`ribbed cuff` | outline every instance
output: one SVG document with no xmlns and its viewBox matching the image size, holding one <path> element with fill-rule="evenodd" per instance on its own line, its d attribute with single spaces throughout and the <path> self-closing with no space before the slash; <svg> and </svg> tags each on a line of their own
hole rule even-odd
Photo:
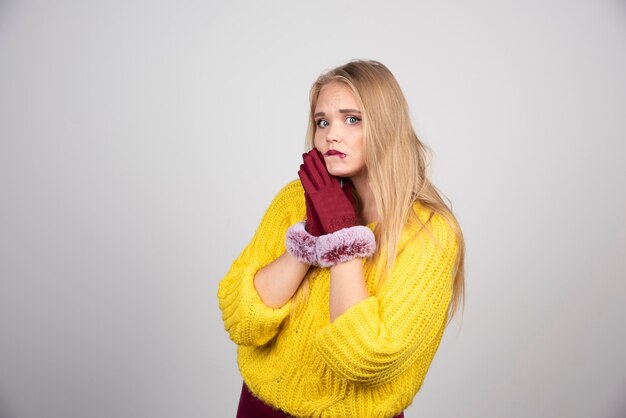
<svg viewBox="0 0 626 418">
<path fill-rule="evenodd" d="M 375 237 L 372 231 L 368 227 L 359 225 L 352 227 L 341 229 L 333 233 L 317 237 L 317 244 L 315 249 L 317 254 L 317 261 L 320 267 L 329 267 L 356 258 L 367 258 L 372 256 L 376 249 Z"/>
<path fill-rule="evenodd" d="M 308 233 L 305 228 L 305 222 L 300 222 L 293 225 L 287 230 L 285 243 L 287 251 L 297 259 L 302 262 L 311 265 L 318 265 L 317 261 L 316 244 L 319 238 Z"/>
</svg>

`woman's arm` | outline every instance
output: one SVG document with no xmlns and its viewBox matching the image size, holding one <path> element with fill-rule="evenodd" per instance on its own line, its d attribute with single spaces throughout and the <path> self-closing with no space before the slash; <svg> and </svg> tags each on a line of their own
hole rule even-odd
<svg viewBox="0 0 626 418">
<path fill-rule="evenodd" d="M 359 302 L 369 297 L 365 281 L 362 260 L 361 258 L 356 258 L 336 265 L 330 268 L 330 318 L 331 322 L 348 309 Z"/>
<path fill-rule="evenodd" d="M 300 261 L 288 252 L 286 250 L 281 256 L 264 267 L 256 273 L 254 280 L 254 285 L 263 303 L 269 307 L 275 309 L 280 308 L 292 298 L 310 267 L 309 265 Z"/>
<path fill-rule="evenodd" d="M 351 306 L 316 335 L 315 346 L 324 362 L 337 374 L 343 378 L 369 385 L 381 384 L 390 381 L 417 361 L 429 364 L 446 325 L 447 312 L 452 291 L 452 275 L 458 247 L 454 233 L 440 216 L 433 216 L 428 226 L 432 231 L 435 239 L 424 230 L 401 247 L 392 272 L 372 295 Z"/>
<path fill-rule="evenodd" d="M 274 199 L 265 214 L 252 240 L 234 262 L 226 275 L 220 282 L 218 288 L 218 297 L 225 328 L 233 341 L 239 345 L 258 346 L 265 344 L 276 335 L 283 320 L 290 314 L 290 302 L 285 303 L 278 309 L 273 309 L 265 304 L 255 286 L 255 278 L 260 271 L 267 267 L 270 273 L 275 266 L 281 267 L 282 263 L 269 267 L 276 260 L 280 258 L 285 251 L 285 235 L 290 225 L 302 220 L 304 216 L 304 206 L 303 189 L 298 181 L 294 181 L 282 189 Z"/>
</svg>

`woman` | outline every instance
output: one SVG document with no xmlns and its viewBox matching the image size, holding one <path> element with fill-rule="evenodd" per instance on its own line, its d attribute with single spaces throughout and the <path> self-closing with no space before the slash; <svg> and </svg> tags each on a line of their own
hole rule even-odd
<svg viewBox="0 0 626 418">
<path fill-rule="evenodd" d="M 426 147 L 415 136 L 404 97 L 391 71 L 376 61 L 353 61 L 321 75 L 311 88 L 307 152 L 298 173 L 300 180 L 289 183 L 274 198 L 254 236 L 219 285 L 218 295 L 226 330 L 238 347 L 238 362 L 244 381 L 237 417 L 400 417 L 420 388 L 446 326 L 463 301 L 463 236 L 455 217 L 427 177 Z"/>
</svg>

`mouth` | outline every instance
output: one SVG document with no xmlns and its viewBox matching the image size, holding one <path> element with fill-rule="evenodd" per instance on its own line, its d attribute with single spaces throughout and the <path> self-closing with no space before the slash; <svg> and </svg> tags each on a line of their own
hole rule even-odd
<svg viewBox="0 0 626 418">
<path fill-rule="evenodd" d="M 340 152 L 335 150 L 328 150 L 324 155 L 328 157 L 333 156 L 337 156 L 342 159 L 346 157 L 346 154 Z"/>
</svg>

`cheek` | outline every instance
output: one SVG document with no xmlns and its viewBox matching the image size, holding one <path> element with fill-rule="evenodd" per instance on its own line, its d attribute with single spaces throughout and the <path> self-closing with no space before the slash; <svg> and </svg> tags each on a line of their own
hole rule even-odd
<svg viewBox="0 0 626 418">
<path fill-rule="evenodd" d="M 321 135 L 318 134 L 318 132 L 316 132 L 313 139 L 314 145 L 317 148 L 319 148 L 324 142 Z"/>
<path fill-rule="evenodd" d="M 352 142 L 354 150 L 358 152 L 362 157 L 363 155 L 363 140 L 362 135 L 357 135 L 353 138 L 353 142 Z"/>
</svg>

